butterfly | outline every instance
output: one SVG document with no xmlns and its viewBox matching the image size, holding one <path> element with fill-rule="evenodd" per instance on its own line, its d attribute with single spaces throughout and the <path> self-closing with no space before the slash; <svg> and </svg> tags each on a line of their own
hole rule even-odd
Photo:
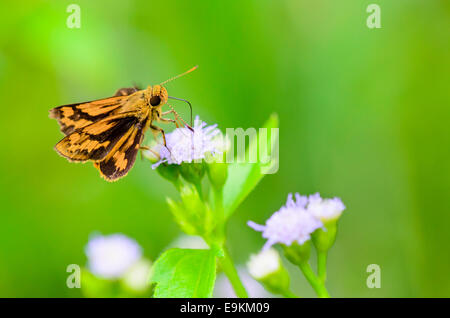
<svg viewBox="0 0 450 318">
<path fill-rule="evenodd" d="M 134 164 L 138 151 L 149 148 L 141 145 L 146 130 L 150 129 L 156 138 L 160 132 L 166 146 L 165 131 L 160 127 L 156 126 L 154 122 L 174 123 L 178 128 L 181 121 L 187 128 L 192 129 L 177 113 L 169 104 L 170 110 L 163 112 L 162 108 L 167 102 L 168 98 L 187 102 L 191 108 L 191 125 L 192 123 L 192 106 L 187 100 L 169 96 L 163 85 L 168 82 L 191 72 L 197 68 L 197 65 L 191 69 L 160 84 L 141 89 L 135 87 L 119 89 L 114 96 L 107 98 L 86 102 L 64 105 L 51 109 L 49 117 L 57 120 L 61 130 L 65 136 L 54 148 L 59 154 L 72 162 L 83 162 L 92 161 L 94 165 L 99 171 L 102 177 L 108 181 L 114 181 L 127 175 Z M 173 114 L 175 119 L 164 118 L 169 114 Z"/>
</svg>

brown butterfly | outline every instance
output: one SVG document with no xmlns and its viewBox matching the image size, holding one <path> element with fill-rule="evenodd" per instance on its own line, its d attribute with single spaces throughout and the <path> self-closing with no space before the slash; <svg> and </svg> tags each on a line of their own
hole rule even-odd
<svg viewBox="0 0 450 318">
<path fill-rule="evenodd" d="M 60 155 L 74 162 L 81 162 L 92 161 L 95 167 L 99 170 L 102 177 L 109 181 L 114 181 L 125 176 L 134 164 L 137 153 L 140 149 L 149 149 L 141 146 L 145 131 L 149 128 L 154 133 L 155 138 L 158 133 L 162 134 L 164 145 L 166 145 L 164 129 L 154 125 L 155 121 L 175 123 L 178 128 L 180 120 L 191 130 L 190 126 L 186 124 L 170 105 L 170 111 L 162 112 L 162 106 L 166 104 L 169 98 L 187 102 L 191 108 L 191 125 L 192 123 L 192 106 L 187 100 L 168 96 L 167 90 L 161 85 L 195 70 L 197 66 L 191 69 L 158 85 L 150 86 L 142 90 L 136 87 L 119 89 L 113 97 L 87 102 L 60 106 L 50 110 L 50 118 L 57 119 L 61 130 L 66 136 L 56 144 L 55 149 Z M 172 113 L 175 115 L 175 120 L 162 117 Z"/>
</svg>

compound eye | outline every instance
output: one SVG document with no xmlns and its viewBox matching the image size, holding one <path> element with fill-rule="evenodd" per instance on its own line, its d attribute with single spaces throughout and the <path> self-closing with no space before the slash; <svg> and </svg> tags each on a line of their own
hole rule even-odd
<svg viewBox="0 0 450 318">
<path fill-rule="evenodd" d="M 161 99 L 160 96 L 153 96 L 152 98 L 151 96 L 150 102 L 151 106 L 157 106 L 161 103 Z"/>
</svg>

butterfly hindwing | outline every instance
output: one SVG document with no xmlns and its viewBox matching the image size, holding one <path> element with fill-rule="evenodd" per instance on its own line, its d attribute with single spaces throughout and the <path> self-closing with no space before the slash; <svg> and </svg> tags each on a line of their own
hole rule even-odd
<svg viewBox="0 0 450 318">
<path fill-rule="evenodd" d="M 133 113 L 125 113 L 106 118 L 84 127 L 76 130 L 64 138 L 55 146 L 55 150 L 61 155 L 72 161 L 86 161 L 88 160 L 97 161 L 104 160 L 111 151 L 115 151 L 124 141 L 124 136 L 139 122 Z"/>
<path fill-rule="evenodd" d="M 134 87 L 121 88 L 117 90 L 114 96 L 127 96 L 132 94 L 140 90 L 142 90 L 136 86 Z"/>
<path fill-rule="evenodd" d="M 127 96 L 116 96 L 108 98 L 82 103 L 66 105 L 60 106 L 50 110 L 50 118 L 53 118 L 57 120 L 60 126 L 61 131 L 66 135 L 72 134 L 75 130 L 88 126 L 97 121 L 105 118 L 111 115 L 111 113 L 120 108 L 127 98 Z"/>
<path fill-rule="evenodd" d="M 109 181 L 113 181 L 126 175 L 133 165 L 135 161 L 138 150 L 139 151 L 141 142 L 143 138 L 143 130 L 139 124 L 129 130 L 129 132 L 122 137 L 122 141 L 118 143 L 118 147 L 109 153 L 105 159 L 99 162 L 95 162 L 94 165 L 105 179 Z"/>
</svg>

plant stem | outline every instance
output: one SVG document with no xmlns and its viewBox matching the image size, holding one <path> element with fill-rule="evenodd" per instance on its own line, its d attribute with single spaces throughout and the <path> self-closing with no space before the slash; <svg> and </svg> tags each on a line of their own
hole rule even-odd
<svg viewBox="0 0 450 318">
<path fill-rule="evenodd" d="M 222 269 L 229 280 L 231 284 L 236 295 L 240 298 L 248 298 L 248 294 L 245 288 L 240 279 L 237 271 L 231 258 L 228 250 L 225 245 L 225 218 L 223 204 L 223 185 L 219 187 L 212 187 L 213 195 L 214 197 L 213 208 L 215 212 L 215 217 L 217 224 L 216 228 L 215 228 L 212 241 L 222 246 L 223 253 L 223 257 L 219 258 Z M 212 246 L 211 244 L 208 245 Z"/>
<path fill-rule="evenodd" d="M 324 284 L 326 280 L 326 276 L 327 258 L 327 252 L 318 252 L 317 255 L 317 261 L 318 277 L 320 281 Z"/>
<path fill-rule="evenodd" d="M 203 190 L 202 191 L 202 186 L 201 182 L 195 182 L 194 185 L 202 202 L 204 201 Z"/>
<path fill-rule="evenodd" d="M 221 217 L 223 220 L 224 215 L 223 202 L 223 188 L 219 188 L 221 189 L 213 189 L 214 199 L 214 207 L 216 211 Z"/>
<path fill-rule="evenodd" d="M 317 294 L 319 298 L 328 298 L 330 297 L 328 292 L 325 286 L 318 278 L 314 273 L 311 267 L 308 262 L 304 262 L 299 264 L 299 266 L 304 275 Z"/>
<path fill-rule="evenodd" d="M 225 232 L 224 231 L 224 226 L 225 228 L 224 220 L 225 218 L 223 204 L 223 188 L 219 188 L 221 189 L 213 189 L 214 204 L 213 209 L 214 207 L 216 223 L 221 228 L 221 232 Z M 221 234 L 224 235 L 223 233 Z"/>
<path fill-rule="evenodd" d="M 220 258 L 220 263 L 223 270 L 225 274 L 229 280 L 236 294 L 239 298 L 248 298 L 248 294 L 239 277 L 236 268 L 235 268 L 228 251 L 225 246 L 223 249 L 224 252 L 224 256 Z"/>
</svg>

